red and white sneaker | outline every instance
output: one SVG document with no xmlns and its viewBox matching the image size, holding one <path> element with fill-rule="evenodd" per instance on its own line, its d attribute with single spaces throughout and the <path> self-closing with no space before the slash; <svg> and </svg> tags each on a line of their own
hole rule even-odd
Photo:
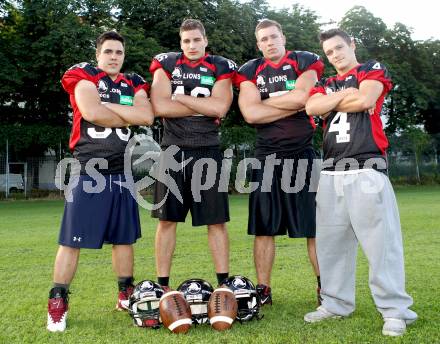
<svg viewBox="0 0 440 344">
<path fill-rule="evenodd" d="M 115 308 L 119 311 L 127 311 L 129 308 L 129 299 L 131 295 L 133 292 L 134 286 L 129 286 L 119 291 L 118 296 L 118 300 Z"/>
<path fill-rule="evenodd" d="M 65 331 L 66 327 L 66 323 L 68 310 L 68 294 L 65 289 L 61 288 L 52 288 L 49 293 L 48 308 L 47 326 L 47 330 L 54 332 L 61 332 Z"/>
</svg>

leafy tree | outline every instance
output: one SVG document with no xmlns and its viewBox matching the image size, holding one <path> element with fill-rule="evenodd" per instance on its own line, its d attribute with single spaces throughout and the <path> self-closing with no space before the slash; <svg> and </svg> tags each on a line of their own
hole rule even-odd
<svg viewBox="0 0 440 344">
<path fill-rule="evenodd" d="M 320 24 L 315 13 L 296 4 L 281 10 L 271 10 L 266 0 L 241 1 L 237 0 L 189 0 L 185 1 L 169 0 L 11 0 L 0 2 L 0 127 L 1 137 L 8 137 L 16 155 L 42 155 L 47 148 L 58 148 L 59 141 L 67 145 L 70 123 L 68 97 L 60 86 L 59 80 L 66 69 L 79 62 L 94 60 L 94 42 L 98 34 L 106 30 L 115 29 L 121 32 L 127 40 L 127 51 L 124 71 L 134 71 L 151 80 L 148 70 L 152 57 L 159 52 L 180 50 L 179 37 L 179 26 L 184 18 L 198 18 L 205 24 L 209 41 L 208 52 L 230 58 L 239 65 L 259 55 L 255 42 L 254 29 L 259 19 L 269 18 L 279 21 L 283 26 L 288 49 L 306 50 L 322 54 L 317 39 Z M 358 58 L 362 62 L 372 58 L 379 60 L 387 65 L 392 75 L 395 86 L 383 108 L 388 117 L 387 133 L 401 132 L 404 128 L 424 125 L 428 133 L 433 135 L 440 132 L 440 79 L 436 78 L 440 71 L 440 40 L 416 41 L 411 40 L 411 30 L 399 23 L 390 28 L 363 7 L 355 6 L 343 18 L 340 25 L 356 38 Z M 222 141 L 224 145 L 238 145 L 240 139 L 251 143 L 255 130 L 244 123 L 235 99 L 229 115 L 222 123 Z"/>
<path fill-rule="evenodd" d="M 380 55 L 381 49 L 385 42 L 384 39 L 387 29 L 386 25 L 381 18 L 376 17 L 363 6 L 355 6 L 347 12 L 339 24 L 341 28 L 352 34 L 357 45 L 357 55 L 360 61 L 365 61 L 372 57 Z"/>
<path fill-rule="evenodd" d="M 431 44 L 414 42 L 411 37 L 411 30 L 401 23 L 397 23 L 393 28 L 389 29 L 380 18 L 375 17 L 362 6 L 356 6 L 347 12 L 339 25 L 354 37 L 357 45 L 357 55 L 360 62 L 364 62 L 369 59 L 376 59 L 384 63 L 388 68 L 392 76 L 394 88 L 384 106 L 384 111 L 388 115 L 388 119 L 386 131 L 390 134 L 410 126 L 421 124 L 427 120 L 432 125 L 430 118 L 439 104 L 439 99 L 432 100 L 438 92 L 438 82 L 431 77 L 439 72 L 439 59 L 436 53 L 438 46 L 435 42 Z"/>
</svg>

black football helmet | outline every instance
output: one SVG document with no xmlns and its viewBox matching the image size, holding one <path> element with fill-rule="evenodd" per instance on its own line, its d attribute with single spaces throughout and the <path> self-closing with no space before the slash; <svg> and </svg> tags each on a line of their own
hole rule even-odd
<svg viewBox="0 0 440 344">
<path fill-rule="evenodd" d="M 224 280 L 222 284 L 232 290 L 236 298 L 238 305 L 237 318 L 240 322 L 252 320 L 254 318 L 261 319 L 261 316 L 259 315 L 260 307 L 260 301 L 259 296 L 254 285 L 252 281 L 245 277 L 240 275 L 233 275 Z"/>
<path fill-rule="evenodd" d="M 177 290 L 183 293 L 185 298 L 189 304 L 191 309 L 193 323 L 198 324 L 208 323 L 208 314 L 207 308 L 208 302 L 213 291 L 212 285 L 208 282 L 202 279 L 188 279 L 180 284 Z"/>
<path fill-rule="evenodd" d="M 149 327 L 156 328 L 160 327 L 161 321 L 160 323 L 159 302 L 164 292 L 163 288 L 158 284 L 150 280 L 143 280 L 136 285 L 129 299 L 129 308 L 128 310 L 133 320 L 135 325 L 142 327 Z"/>
</svg>

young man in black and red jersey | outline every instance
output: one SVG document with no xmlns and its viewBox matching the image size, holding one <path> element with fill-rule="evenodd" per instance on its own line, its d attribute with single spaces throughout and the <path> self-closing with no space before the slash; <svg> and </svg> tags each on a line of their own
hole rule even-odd
<svg viewBox="0 0 440 344">
<path fill-rule="evenodd" d="M 189 210 L 191 213 L 193 226 L 208 225 L 208 240 L 219 284 L 229 275 L 229 244 L 227 230 L 225 223 L 229 221 L 229 211 L 227 190 L 223 191 L 219 190 L 219 179 L 222 163 L 222 154 L 219 147 L 219 122 L 226 114 L 232 102 L 232 82 L 236 69 L 235 63 L 221 56 L 209 55 L 205 52 L 208 42 L 203 24 L 199 20 L 187 19 L 180 26 L 180 41 L 182 52 L 173 52 L 156 55 L 149 69 L 153 75 L 151 99 L 155 114 L 163 119 L 164 132 L 161 144 L 163 150 L 176 145 L 180 150 L 173 156 L 183 167 L 177 171 L 169 171 L 168 177 L 172 179 L 178 187 L 181 198 L 176 197 L 165 184 L 156 181 L 155 190 L 155 203 L 165 202 L 160 208 L 153 211 L 152 216 L 159 219 L 155 243 L 158 283 L 165 287 L 169 287 L 169 277 L 173 252 L 175 248 L 177 222 L 184 222 Z M 210 160 L 215 166 L 216 173 L 207 173 L 201 162 Z M 209 180 L 212 186 L 206 190 L 195 190 L 202 180 Z M 162 161 L 161 170 L 166 169 L 167 161 Z M 200 195 L 199 200 L 194 197 L 195 193 Z"/>
<path fill-rule="evenodd" d="M 354 42 L 347 33 L 339 29 L 333 29 L 320 34 L 320 39 L 325 55 L 336 70 L 337 75 L 323 80 L 310 92 L 311 96 L 306 106 L 307 114 L 325 117 L 324 142 L 324 159 L 317 196 L 317 252 L 321 273 L 323 303 L 316 311 L 304 315 L 305 322 L 315 322 L 331 318 L 348 316 L 355 310 L 355 279 L 356 257 L 359 242 L 369 262 L 369 283 L 372 295 L 377 308 L 384 318 L 383 335 L 397 336 L 404 333 L 407 325 L 416 320 L 417 314 L 410 310 L 412 299 L 405 291 L 405 277 L 402 240 L 398 210 L 393 190 L 387 175 L 386 149 L 389 145 L 383 131 L 380 115 L 385 96 L 392 88 L 391 78 L 385 66 L 379 62 L 372 60 L 362 64 L 357 63 Z"/>
<path fill-rule="evenodd" d="M 69 147 L 81 166 L 81 173 L 76 178 L 71 194 L 74 200 L 66 202 L 59 238 L 59 247 L 55 262 L 53 281 L 53 287 L 49 292 L 47 330 L 52 331 L 65 331 L 68 308 L 68 296 L 69 286 L 75 274 L 81 248 L 100 249 L 104 243 L 112 243 L 112 259 L 114 271 L 118 277 L 119 294 L 116 307 L 119 311 L 124 308 L 120 302 L 129 298 L 133 285 L 133 244 L 141 235 L 137 202 L 126 187 L 122 187 L 124 166 L 124 153 L 131 134 L 128 125 L 150 125 L 153 120 L 152 108 L 147 97 L 148 84 L 137 74 L 120 74 L 125 55 L 124 38 L 115 32 L 107 32 L 99 36 L 96 43 L 97 68 L 85 62 L 74 66 L 65 73 L 62 79 L 62 85 L 69 95 L 73 111 L 73 124 Z"/>
<path fill-rule="evenodd" d="M 318 55 L 303 51 L 285 51 L 286 40 L 279 23 L 265 18 L 256 26 L 255 33 L 258 47 L 264 57 L 251 60 L 239 68 L 235 81 L 240 87 L 239 105 L 245 120 L 257 128 L 256 157 L 259 161 L 260 169 L 253 168 L 251 182 L 258 183 L 258 187 L 250 194 L 249 207 L 248 234 L 255 236 L 254 247 L 254 259 L 258 281 L 257 290 L 260 295 L 262 304 L 272 304 L 271 284 L 271 275 L 275 254 L 275 236 L 288 234 L 292 238 L 306 237 L 309 257 L 318 281 L 318 302 L 319 300 L 319 270 L 316 257 L 315 246 L 315 193 L 310 188 L 313 162 L 315 158 L 312 141 L 315 125 L 313 121 L 303 110 L 310 90 L 321 76 L 324 66 Z"/>
</svg>

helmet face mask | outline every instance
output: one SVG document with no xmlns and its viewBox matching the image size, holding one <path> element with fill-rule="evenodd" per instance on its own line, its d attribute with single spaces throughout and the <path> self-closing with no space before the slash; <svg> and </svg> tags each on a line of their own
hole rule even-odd
<svg viewBox="0 0 440 344">
<path fill-rule="evenodd" d="M 177 290 L 183 293 L 186 300 L 190 306 L 192 315 L 192 319 L 195 324 L 202 324 L 208 322 L 208 310 L 207 308 L 208 302 L 213 291 L 212 285 L 208 282 L 202 279 L 190 279 L 181 283 Z"/>
<path fill-rule="evenodd" d="M 156 328 L 160 327 L 161 321 L 160 323 L 159 303 L 160 299 L 164 292 L 161 286 L 154 282 L 149 280 L 144 280 L 136 285 L 132 294 L 129 299 L 129 313 L 131 316 L 135 325 L 141 327 L 149 327 Z"/>
<path fill-rule="evenodd" d="M 242 321 L 248 321 L 254 318 L 260 319 L 261 318 L 259 314 L 260 308 L 260 301 L 259 296 L 253 283 L 247 278 L 243 276 L 239 275 L 235 275 L 227 278 L 223 283 L 226 286 L 232 290 L 236 298 L 238 306 L 237 316 L 237 320 Z"/>
</svg>

